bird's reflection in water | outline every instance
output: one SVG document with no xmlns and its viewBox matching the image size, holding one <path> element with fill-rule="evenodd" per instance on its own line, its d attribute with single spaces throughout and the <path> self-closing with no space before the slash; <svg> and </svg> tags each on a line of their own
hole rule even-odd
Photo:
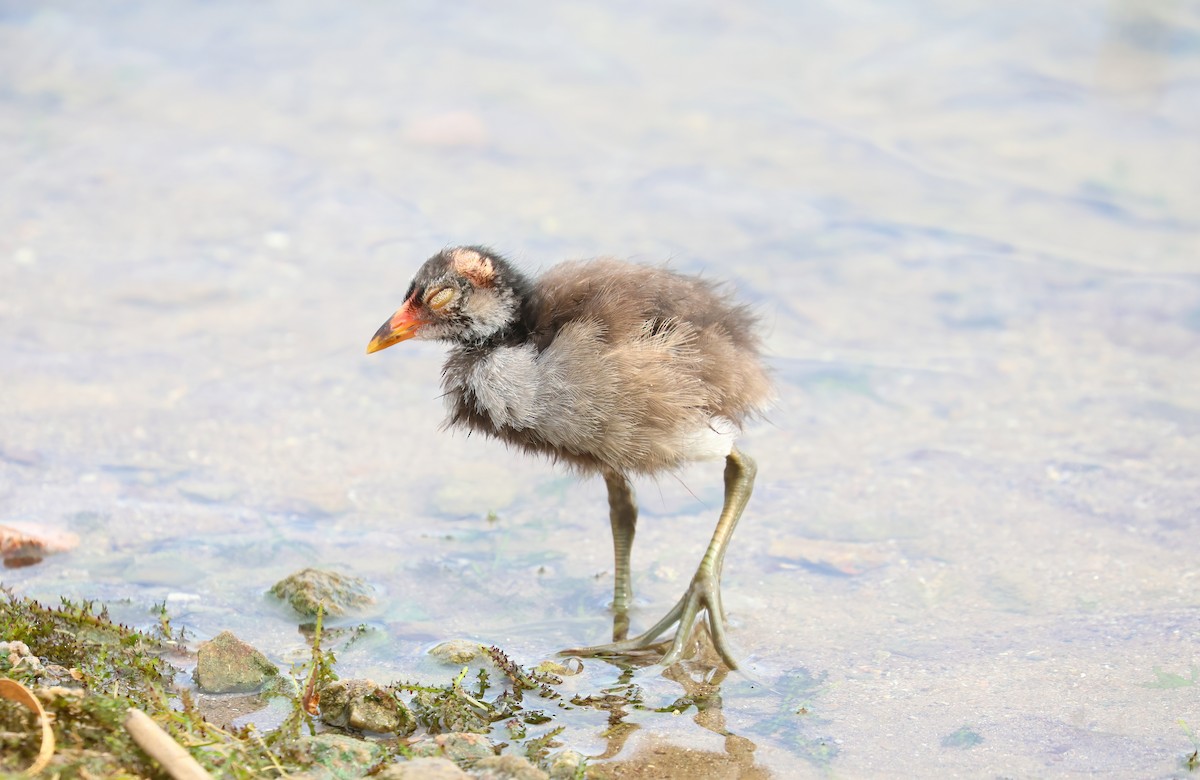
<svg viewBox="0 0 1200 780">
<path fill-rule="evenodd" d="M 629 659 L 617 685 L 605 691 L 611 696 L 609 725 L 603 735 L 607 742 L 605 751 L 591 759 L 603 762 L 604 776 L 616 778 L 680 778 L 713 777 L 766 778 L 771 776 L 766 769 L 755 765 L 756 743 L 727 729 L 720 687 L 731 672 L 716 650 L 706 626 L 700 624 L 692 634 L 687 660 L 672 664 L 662 671 L 662 676 L 682 686 L 683 694 L 670 704 L 655 710 L 665 714 L 684 714 L 694 709 L 693 723 L 724 738 L 724 752 L 698 749 L 651 738 L 639 745 L 633 754 L 619 761 L 605 761 L 622 754 L 631 738 L 641 728 L 638 724 L 628 722 L 629 708 L 641 702 L 642 694 L 634 681 L 634 667 L 647 665 L 662 656 L 652 651 Z"/>
</svg>

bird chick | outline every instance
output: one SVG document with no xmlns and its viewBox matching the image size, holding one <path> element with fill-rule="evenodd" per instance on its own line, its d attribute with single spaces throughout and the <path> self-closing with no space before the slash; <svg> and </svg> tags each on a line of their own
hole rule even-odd
<svg viewBox="0 0 1200 780">
<path fill-rule="evenodd" d="M 566 463 L 581 473 L 603 475 L 608 491 L 615 558 L 614 643 L 568 651 L 575 654 L 618 655 L 643 651 L 675 623 L 680 624 L 661 664 L 679 660 L 701 611 L 705 612 L 715 648 L 729 667 L 737 668 L 725 633 L 719 583 L 725 550 L 751 492 L 756 466 L 733 445 L 743 421 L 763 411 L 773 394 L 762 362 L 753 314 L 710 281 L 662 269 L 607 259 L 565 262 L 530 280 L 494 251 L 478 246 L 446 249 L 429 259 L 417 272 L 398 311 L 376 332 L 367 349 L 369 354 L 411 338 L 446 341 L 452 345 L 442 373 L 450 425 L 484 433 L 527 451 Z M 631 599 L 630 556 L 638 512 L 629 476 L 674 470 L 687 462 L 725 458 L 725 501 L 714 536 L 686 593 L 659 623 L 637 637 L 625 640 Z"/>
</svg>

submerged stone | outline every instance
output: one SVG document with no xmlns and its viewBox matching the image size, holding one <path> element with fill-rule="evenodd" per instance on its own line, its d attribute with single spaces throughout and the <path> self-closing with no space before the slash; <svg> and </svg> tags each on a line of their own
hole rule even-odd
<svg viewBox="0 0 1200 780">
<path fill-rule="evenodd" d="M 323 606 L 324 613 L 330 615 L 342 615 L 360 611 L 376 602 L 371 587 L 362 579 L 331 571 L 305 568 L 277 582 L 270 590 L 271 594 L 290 604 L 295 611 L 306 617 L 316 617 L 319 607 Z"/>
<path fill-rule="evenodd" d="M 455 639 L 442 642 L 429 650 L 429 654 L 438 660 L 457 665 L 467 664 L 482 657 L 488 658 L 481 644 L 470 640 L 460 639 Z"/>
<path fill-rule="evenodd" d="M 304 775 L 311 777 L 346 779 L 363 777 L 369 769 L 383 757 L 384 749 L 377 743 L 340 734 L 321 734 L 316 736 L 301 737 L 289 746 L 288 751 L 295 760 L 312 765 Z"/>
<path fill-rule="evenodd" d="M 546 772 L 538 768 L 527 759 L 516 755 L 500 755 L 486 758 L 475 763 L 472 767 L 472 776 L 478 780 L 548 780 L 549 776 Z"/>
<path fill-rule="evenodd" d="M 402 761 L 390 765 L 374 776 L 378 780 L 460 780 L 471 777 L 451 761 L 445 758 L 437 757 L 425 757 Z"/>
<path fill-rule="evenodd" d="M 258 691 L 269 681 L 278 676 L 278 670 L 263 654 L 228 631 L 224 631 L 212 640 L 202 643 L 197 652 L 197 665 L 193 676 L 200 690 L 207 693 L 250 693 Z"/>
<path fill-rule="evenodd" d="M 583 671 L 583 662 L 578 658 L 569 658 L 565 664 L 554 660 L 545 660 L 538 664 L 535 669 L 538 673 L 566 677 L 577 675 Z"/>
<path fill-rule="evenodd" d="M 571 780 L 579 775 L 580 770 L 586 760 L 585 756 L 577 751 L 570 749 L 566 749 L 552 756 L 549 761 L 548 772 L 551 780 Z"/>
<path fill-rule="evenodd" d="M 420 741 L 410 746 L 410 751 L 414 757 L 444 757 L 454 762 L 470 764 L 484 758 L 494 756 L 496 751 L 490 740 L 484 735 L 467 732 L 452 732 L 436 735 Z"/>
<path fill-rule="evenodd" d="M 384 733 L 394 733 L 404 737 L 416 729 L 415 718 L 406 706 L 389 692 L 370 680 L 340 680 L 323 687 L 320 696 L 320 719 L 326 723 L 337 727 Z"/>
</svg>

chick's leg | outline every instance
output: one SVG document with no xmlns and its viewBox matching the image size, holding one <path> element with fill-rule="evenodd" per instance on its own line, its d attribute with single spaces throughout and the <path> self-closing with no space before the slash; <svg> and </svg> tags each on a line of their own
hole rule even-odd
<svg viewBox="0 0 1200 780">
<path fill-rule="evenodd" d="M 579 655 L 617 655 L 647 648 L 673 624 L 679 623 L 671 645 L 659 663 L 668 665 L 679 660 L 692 633 L 700 611 L 704 611 L 716 651 L 731 669 L 737 668 L 726 634 L 720 592 L 720 582 L 725 553 L 734 530 L 750 497 L 757 468 L 754 460 L 734 448 L 727 457 L 724 475 L 725 487 L 724 505 L 713 537 L 687 591 L 665 616 L 647 631 L 631 639 L 566 652 Z"/>
<path fill-rule="evenodd" d="M 613 604 L 614 616 L 613 641 L 624 640 L 628 634 L 629 624 L 628 611 L 632 601 L 632 588 L 630 566 L 631 551 L 636 529 L 637 509 L 635 497 L 632 487 L 624 476 L 618 473 L 612 472 L 604 474 L 607 488 L 614 550 L 614 581 Z"/>
</svg>

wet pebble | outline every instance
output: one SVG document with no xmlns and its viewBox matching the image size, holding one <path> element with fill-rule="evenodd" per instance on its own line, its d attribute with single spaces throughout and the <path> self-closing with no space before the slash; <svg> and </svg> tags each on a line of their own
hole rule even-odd
<svg viewBox="0 0 1200 780">
<path fill-rule="evenodd" d="M 193 676 L 200 690 L 207 693 L 249 693 L 258 691 L 269 681 L 278 676 L 278 669 L 260 652 L 228 631 L 224 631 L 213 639 L 200 645 L 197 652 L 197 665 Z"/>
<path fill-rule="evenodd" d="M 43 667 L 40 659 L 32 653 L 24 641 L 17 640 L 11 641 L 0 641 L 0 670 L 7 674 L 19 667 L 23 667 L 27 670 L 34 673 L 40 673 Z"/>
<path fill-rule="evenodd" d="M 526 758 L 514 755 L 500 755 L 483 759 L 477 762 L 472 766 L 471 775 L 478 780 L 548 780 L 549 774 L 534 765 Z"/>
<path fill-rule="evenodd" d="M 389 692 L 370 680 L 341 680 L 331 683 L 321 690 L 320 701 L 320 719 L 326 723 L 334 726 L 372 732 L 395 733 L 404 736 L 412 733 L 416 727 L 415 718 L 405 705 Z"/>
<path fill-rule="evenodd" d="M 375 742 L 338 734 L 321 734 L 316 736 L 301 737 L 289 747 L 289 751 L 296 760 L 313 764 L 309 770 L 301 774 L 291 774 L 292 778 L 301 777 L 312 780 L 330 778 L 351 778 L 362 777 L 383 756 L 383 748 Z"/>
<path fill-rule="evenodd" d="M 583 671 L 584 666 L 582 661 L 576 657 L 572 657 L 563 662 L 547 659 L 538 664 L 535 669 L 538 673 L 566 677 L 577 675 Z"/>
<path fill-rule="evenodd" d="M 427 757 L 413 759 L 392 764 L 374 776 L 378 780 L 459 780 L 471 777 L 450 760 L 438 757 Z"/>
<path fill-rule="evenodd" d="M 549 762 L 548 773 L 551 780 L 570 780 L 579 774 L 580 767 L 584 765 L 586 759 L 584 755 L 574 750 L 567 749 L 553 755 Z"/>
<path fill-rule="evenodd" d="M 479 659 L 487 657 L 483 647 L 480 643 L 474 641 L 462 639 L 456 639 L 443 642 L 429 650 L 429 655 L 441 661 L 457 665 L 466 664 Z"/>
<path fill-rule="evenodd" d="M 306 617 L 315 617 L 319 606 L 323 606 L 325 614 L 340 615 L 358 612 L 376 602 L 371 587 L 362 579 L 326 570 L 305 568 L 279 581 L 270 590 L 271 594 L 290 604 L 295 611 Z"/>
<path fill-rule="evenodd" d="M 413 757 L 443 757 L 458 763 L 470 763 L 495 755 L 495 748 L 486 736 L 467 732 L 451 732 L 434 736 L 418 741 L 409 747 Z"/>
</svg>

